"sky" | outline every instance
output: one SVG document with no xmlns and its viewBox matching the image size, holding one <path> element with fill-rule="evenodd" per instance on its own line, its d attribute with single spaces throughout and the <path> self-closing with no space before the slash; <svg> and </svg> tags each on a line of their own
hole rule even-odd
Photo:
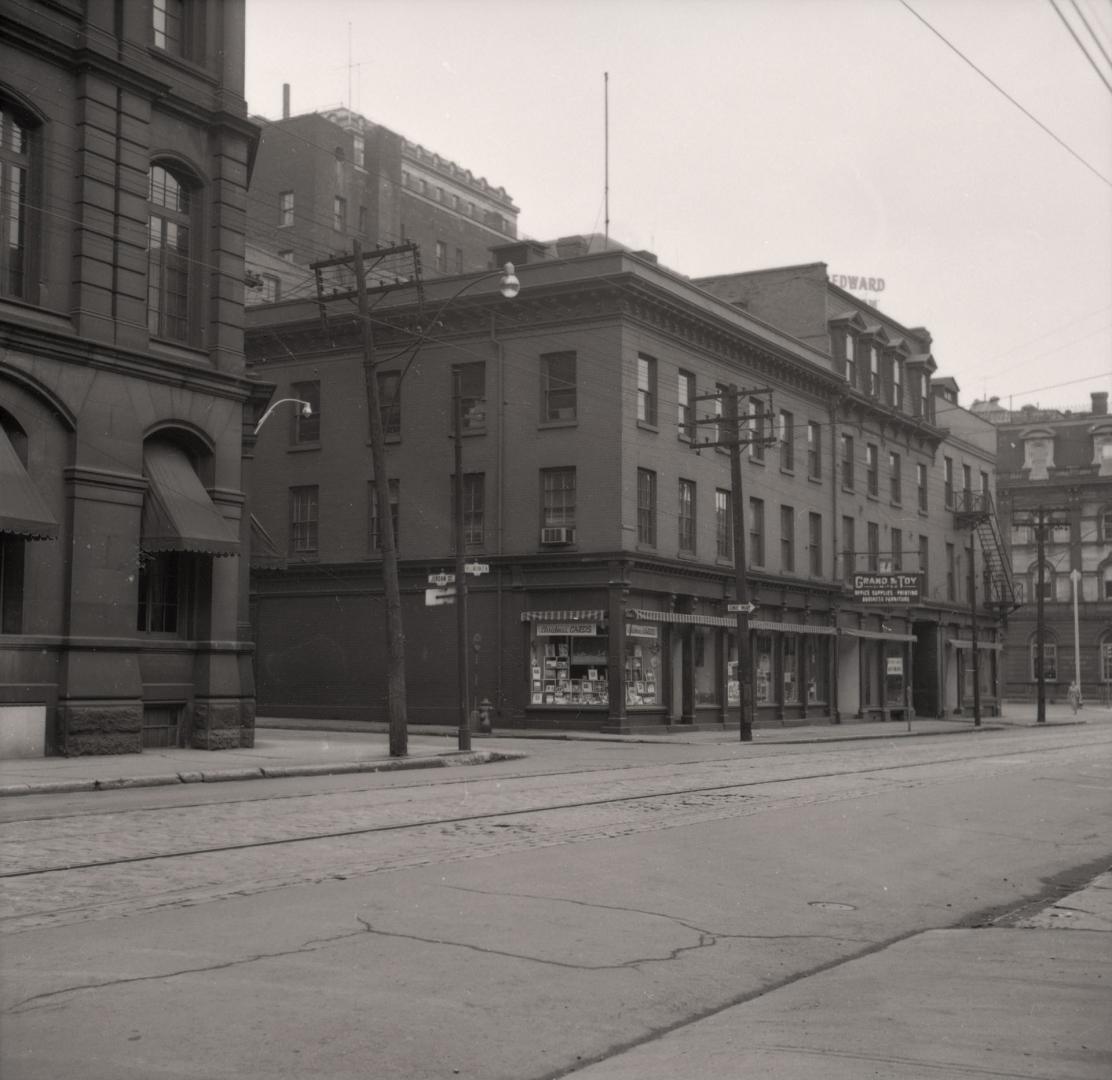
<svg viewBox="0 0 1112 1080">
<path fill-rule="evenodd" d="M 1090 393 L 1112 389 L 1112 0 L 314 0 L 247 0 L 247 99 L 250 112 L 275 120 L 281 115 L 282 83 L 290 82 L 293 114 L 345 105 L 505 188 L 520 209 L 519 234 L 540 239 L 603 231 L 608 160 L 610 237 L 636 249 L 647 248 L 680 275 L 697 276 L 824 261 L 832 275 L 883 279 L 884 289 L 860 293 L 902 324 L 930 330 L 939 374 L 957 379 L 962 404 L 993 395 L 1011 407 L 1089 408 Z"/>
</svg>

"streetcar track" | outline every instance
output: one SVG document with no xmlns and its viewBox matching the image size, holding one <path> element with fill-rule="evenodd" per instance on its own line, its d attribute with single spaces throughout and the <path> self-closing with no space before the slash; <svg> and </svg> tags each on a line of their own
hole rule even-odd
<svg viewBox="0 0 1112 1080">
<path fill-rule="evenodd" d="M 24 870 L 0 871 L 0 879 L 19 879 L 91 869 L 155 862 L 213 854 L 260 849 L 350 837 L 398 832 L 402 830 L 442 826 L 455 826 L 494 819 L 647 801 L 664 797 L 730 792 L 782 784 L 862 776 L 935 766 L 1029 755 L 1030 749 L 999 752 L 971 759 L 967 754 L 923 761 L 834 770 L 781 777 L 702 785 L 636 794 L 624 794 L 594 799 L 584 799 L 507 809 L 315 832 L 301 836 L 281 837 L 230 844 L 215 845 L 98 860 L 92 860 Z M 651 766 L 637 765 L 498 777 L 499 786 L 504 780 L 534 780 L 544 776 L 555 777 L 578 776 L 599 772 L 662 767 L 655 763 Z M 1079 743 L 1047 748 L 1061 753 L 1091 743 Z M 737 761 L 704 761 L 689 764 L 735 766 Z M 443 785 L 415 784 L 391 790 L 422 789 Z M 182 808 L 228 805 L 224 803 L 188 804 Z M 281 798 L 306 797 L 302 793 Z M 97 812 L 103 814 L 122 812 L 117 810 Z M 20 823 L 43 819 L 21 819 Z M 253 802 L 259 800 L 249 799 L 234 802 Z M 163 810 L 168 807 L 145 808 Z"/>
</svg>

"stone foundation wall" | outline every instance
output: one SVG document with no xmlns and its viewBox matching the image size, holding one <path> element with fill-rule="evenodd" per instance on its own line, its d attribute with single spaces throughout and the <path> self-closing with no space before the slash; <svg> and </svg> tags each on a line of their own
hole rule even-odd
<svg viewBox="0 0 1112 1080">
<path fill-rule="evenodd" d="M 66 756 L 136 753 L 142 750 L 142 731 L 143 711 L 141 702 L 123 702 L 114 704 L 99 703 L 95 705 L 68 704 L 60 705 L 57 710 L 55 747 L 58 754 Z"/>
</svg>

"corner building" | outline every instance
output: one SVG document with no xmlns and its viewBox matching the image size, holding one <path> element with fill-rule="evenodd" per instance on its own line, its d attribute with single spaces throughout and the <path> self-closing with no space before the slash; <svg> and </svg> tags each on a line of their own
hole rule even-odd
<svg viewBox="0 0 1112 1080">
<path fill-rule="evenodd" d="M 0 11 L 0 178 L 3 202 L 0 275 L 0 754 L 18 755 L 136 752 L 154 746 L 232 747 L 252 743 L 255 706 L 247 645 L 240 642 L 246 614 L 245 568 L 241 563 L 243 414 L 251 389 L 245 377 L 242 334 L 244 209 L 249 167 L 257 136 L 243 101 L 244 15 L 242 0 L 150 0 L 132 3 L 9 0 Z"/>
<path fill-rule="evenodd" d="M 936 715 L 964 707 L 962 655 L 970 644 L 968 604 L 959 561 L 970 538 L 943 500 L 944 455 L 991 478 L 994 443 L 959 438 L 936 422 L 929 334 L 904 329 L 828 283 L 823 265 L 701 282 L 680 278 L 645 253 L 618 251 L 572 256 L 578 246 L 566 238 L 554 249 L 528 241 L 496 249 L 494 262 L 514 261 L 522 286 L 515 300 L 502 299 L 494 276 L 428 282 L 422 311 L 404 289 L 384 294 L 375 304 L 376 362 L 366 373 L 357 321 L 333 317 L 326 338 L 315 305 L 278 304 L 249 311 L 248 364 L 286 396 L 320 395 L 316 423 L 298 420 L 257 448 L 258 517 L 286 554 L 286 566 L 253 574 L 260 707 L 272 715 L 385 718 L 385 646 L 378 521 L 372 493 L 365 376 L 379 379 L 403 591 L 410 722 L 456 722 L 456 613 L 437 601 L 430 578 L 453 569 L 453 373 L 459 371 L 464 429 L 464 540 L 468 559 L 489 569 L 469 581 L 471 703 L 490 701 L 496 725 L 629 731 L 736 725 L 738 696 L 732 490 L 728 453 L 697 444 L 716 422 L 716 393 L 728 387 L 771 391 L 772 413 L 743 398 L 750 428 L 774 436 L 774 445 L 749 449 L 743 462 L 756 716 L 759 725 Z M 881 608 L 853 599 L 853 572 L 890 567 L 928 578 L 916 603 Z M 806 310 L 778 298 L 781 279 L 807 277 Z M 995 656 L 998 627 L 985 609 L 979 638 Z M 430 311 L 437 312 L 436 332 L 412 352 Z M 987 702 L 995 701 L 995 666 L 982 664 Z"/>
</svg>

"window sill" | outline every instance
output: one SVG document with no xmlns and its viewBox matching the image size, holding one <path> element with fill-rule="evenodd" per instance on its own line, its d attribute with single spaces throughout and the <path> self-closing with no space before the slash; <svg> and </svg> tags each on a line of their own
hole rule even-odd
<svg viewBox="0 0 1112 1080">
<path fill-rule="evenodd" d="M 180 56 L 152 44 L 148 46 L 149 54 L 170 65 L 201 79 L 215 86 L 219 83 L 214 73 L 202 63 L 187 57 Z"/>
<path fill-rule="evenodd" d="M 194 364 L 209 364 L 209 356 L 204 349 L 186 342 L 178 341 L 173 339 L 151 335 L 150 340 L 151 349 L 161 354 L 166 358 L 182 362 Z"/>
<path fill-rule="evenodd" d="M 644 420 L 638 419 L 637 426 L 640 429 L 652 432 L 658 434 L 659 432 L 659 426 Z"/>
<path fill-rule="evenodd" d="M 574 418 L 547 420 L 543 420 L 538 423 L 538 429 L 542 430 L 574 427 L 578 425 L 578 417 Z"/>
<path fill-rule="evenodd" d="M 781 466 L 780 469 L 781 474 L 790 476 L 795 477 L 795 472 L 794 467 L 785 466 Z"/>
<path fill-rule="evenodd" d="M 819 485 L 823 485 L 823 478 L 820 476 L 809 475 L 807 477 L 808 482 Z"/>
<path fill-rule="evenodd" d="M 642 552 L 654 554 L 658 554 L 658 547 L 654 544 L 649 544 L 638 542 L 635 547 L 635 550 Z"/>
<path fill-rule="evenodd" d="M 879 495 L 871 493 L 867 493 L 866 496 L 867 500 L 871 502 L 879 502 L 880 500 Z"/>
<path fill-rule="evenodd" d="M 287 447 L 287 453 L 297 453 L 319 451 L 322 449 L 322 444 L 318 441 L 314 442 L 309 442 L 292 444 Z"/>
</svg>

